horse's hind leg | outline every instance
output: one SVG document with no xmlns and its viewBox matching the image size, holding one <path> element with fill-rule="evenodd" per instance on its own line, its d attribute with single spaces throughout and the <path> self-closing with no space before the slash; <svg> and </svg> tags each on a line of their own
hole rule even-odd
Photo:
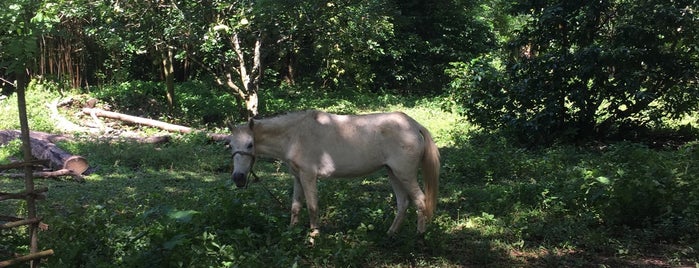
<svg viewBox="0 0 699 268">
<path fill-rule="evenodd" d="M 393 188 L 395 195 L 397 204 L 396 215 L 392 224 L 389 229 L 387 233 L 388 235 L 392 235 L 397 232 L 401 225 L 404 219 L 409 203 L 408 195 L 401 183 L 394 173 L 389 169 L 388 172 L 389 176 L 389 180 Z"/>
<path fill-rule="evenodd" d="M 398 184 L 399 187 L 394 186 L 394 190 L 397 188 L 402 188 L 405 194 L 407 194 L 416 206 L 418 214 L 417 225 L 417 231 L 421 234 L 425 232 L 426 228 L 426 221 L 427 221 L 425 213 L 426 207 L 426 199 L 425 195 L 420 188 L 417 179 L 417 171 L 412 170 L 408 172 L 394 169 L 388 173 L 392 173 L 395 175 L 391 179 L 393 185 Z"/>
</svg>

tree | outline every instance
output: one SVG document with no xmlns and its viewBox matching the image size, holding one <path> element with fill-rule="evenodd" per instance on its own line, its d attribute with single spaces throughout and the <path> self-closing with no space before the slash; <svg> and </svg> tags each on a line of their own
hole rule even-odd
<svg viewBox="0 0 699 268">
<path fill-rule="evenodd" d="M 248 117 L 257 116 L 259 102 L 258 91 L 263 72 L 263 42 L 266 34 L 265 27 L 271 21 L 266 21 L 266 13 L 264 13 L 264 1 L 235 1 L 215 0 L 205 4 L 196 2 L 189 3 L 183 7 L 186 16 L 191 23 L 190 32 L 186 33 L 191 50 L 187 50 L 187 56 L 212 75 L 218 84 L 225 87 L 240 98 L 245 104 Z"/>
<path fill-rule="evenodd" d="M 380 74 L 381 78 L 379 82 L 383 87 L 397 89 L 404 92 L 411 92 L 421 94 L 440 91 L 447 87 L 449 82 L 449 77 L 444 73 L 450 62 L 466 62 L 480 54 L 490 52 L 496 44 L 495 36 L 493 31 L 487 23 L 492 19 L 483 15 L 487 13 L 489 7 L 480 1 L 468 0 L 442 0 L 430 1 L 421 0 L 417 1 L 392 1 L 396 8 L 393 18 L 395 33 L 395 37 L 388 41 L 386 52 L 373 67 Z"/>
<path fill-rule="evenodd" d="M 628 129 L 658 125 L 663 117 L 677 118 L 696 109 L 699 104 L 698 76 L 699 66 L 698 20 L 696 13 L 697 1 L 665 1 L 655 0 L 633 1 L 616 1 L 610 0 L 587 2 L 549 0 L 545 1 L 526 1 L 512 6 L 512 14 L 525 18 L 526 24 L 508 41 L 502 66 L 483 58 L 457 68 L 466 71 L 455 76 L 462 82 L 456 84 L 462 91 L 467 113 L 476 122 L 488 128 L 507 127 L 529 142 L 546 143 L 558 139 L 573 140 L 614 135 Z"/>
<path fill-rule="evenodd" d="M 258 94 L 264 78 L 266 86 L 276 87 L 283 83 L 302 82 L 297 89 L 304 90 L 348 90 L 397 90 L 408 93 L 428 93 L 441 91 L 448 81 L 444 71 L 451 61 L 467 61 L 474 56 L 488 51 L 494 42 L 494 37 L 481 13 L 486 9 L 475 0 L 403 1 L 372 0 L 368 1 L 341 1 L 293 0 L 289 1 L 255 0 L 137 1 L 53 0 L 47 6 L 56 21 L 52 30 L 45 35 L 39 64 L 46 78 L 72 79 L 72 86 L 83 86 L 95 84 L 120 83 L 127 80 L 164 80 L 169 107 L 176 106 L 174 90 L 175 72 L 187 68 L 193 75 L 176 78 L 212 80 L 240 99 L 250 116 L 258 113 Z"/>
<path fill-rule="evenodd" d="M 313 27 L 307 34 L 312 35 L 313 57 L 317 60 L 309 59 L 318 63 L 317 76 L 322 79 L 321 84 L 326 87 L 355 89 L 370 88 L 377 78 L 373 67 L 386 52 L 386 42 L 393 37 L 393 25 L 390 21 L 390 6 L 384 1 L 349 1 L 323 2 L 310 12 L 309 18 Z"/>
<path fill-rule="evenodd" d="M 156 59 L 161 68 L 166 88 L 166 97 L 168 106 L 172 110 L 176 104 L 174 88 L 174 67 L 175 55 L 178 49 L 182 49 L 183 43 L 181 39 L 189 29 L 183 13 L 179 8 L 177 1 L 148 1 L 129 0 L 125 1 L 118 1 L 111 3 L 111 11 L 106 15 L 107 19 L 114 22 L 119 30 L 116 34 L 126 43 L 127 51 L 133 54 L 149 53 Z"/>
</svg>

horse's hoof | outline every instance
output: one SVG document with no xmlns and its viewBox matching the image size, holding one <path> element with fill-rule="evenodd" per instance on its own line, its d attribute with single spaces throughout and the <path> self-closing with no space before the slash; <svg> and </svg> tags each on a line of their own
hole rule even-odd
<svg viewBox="0 0 699 268">
<path fill-rule="evenodd" d="M 315 246 L 315 238 L 320 236 L 320 231 L 317 229 L 313 229 L 309 234 L 308 242 L 311 247 Z"/>
</svg>

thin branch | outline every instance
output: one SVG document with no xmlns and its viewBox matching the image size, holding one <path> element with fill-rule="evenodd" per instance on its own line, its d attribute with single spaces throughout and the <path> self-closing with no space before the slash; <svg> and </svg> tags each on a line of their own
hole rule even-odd
<svg viewBox="0 0 699 268">
<path fill-rule="evenodd" d="M 240 89 L 233 81 L 231 73 L 227 70 L 225 76 L 226 77 L 225 81 L 218 73 L 217 71 L 206 65 L 200 60 L 189 53 L 187 53 L 187 58 L 189 59 L 214 76 L 216 80 L 215 81 L 218 85 L 222 86 L 226 86 L 232 89 L 237 94 L 241 96 L 244 94 Z M 232 68 L 223 68 L 229 70 Z"/>
<path fill-rule="evenodd" d="M 11 85 L 16 88 L 17 87 L 15 83 L 12 82 L 1 77 L 0 76 L 0 81 L 7 83 Z"/>
</svg>

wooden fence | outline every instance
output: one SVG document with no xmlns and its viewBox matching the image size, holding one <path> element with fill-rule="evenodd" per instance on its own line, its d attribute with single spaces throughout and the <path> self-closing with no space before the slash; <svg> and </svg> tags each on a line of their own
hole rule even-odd
<svg viewBox="0 0 699 268">
<path fill-rule="evenodd" d="M 20 192 L 10 193 L 0 192 L 0 201 L 15 199 L 20 199 L 25 200 L 26 204 L 27 215 L 23 218 L 14 216 L 0 215 L 0 229 L 5 229 L 14 228 L 22 226 L 28 226 L 29 240 L 29 254 L 21 256 L 16 256 L 7 260 L 0 260 L 0 267 L 4 267 L 25 262 L 30 262 L 30 267 L 38 267 L 41 259 L 53 255 L 54 251 L 50 249 L 38 251 L 38 231 L 47 229 L 49 226 L 41 222 L 42 218 L 38 216 L 35 201 L 45 199 L 45 194 L 49 189 L 45 187 L 35 188 L 34 179 L 34 175 L 30 167 L 36 165 L 41 161 L 14 163 L 7 165 L 0 165 L 0 170 L 22 168 L 25 170 L 24 183 L 24 190 Z"/>
</svg>

